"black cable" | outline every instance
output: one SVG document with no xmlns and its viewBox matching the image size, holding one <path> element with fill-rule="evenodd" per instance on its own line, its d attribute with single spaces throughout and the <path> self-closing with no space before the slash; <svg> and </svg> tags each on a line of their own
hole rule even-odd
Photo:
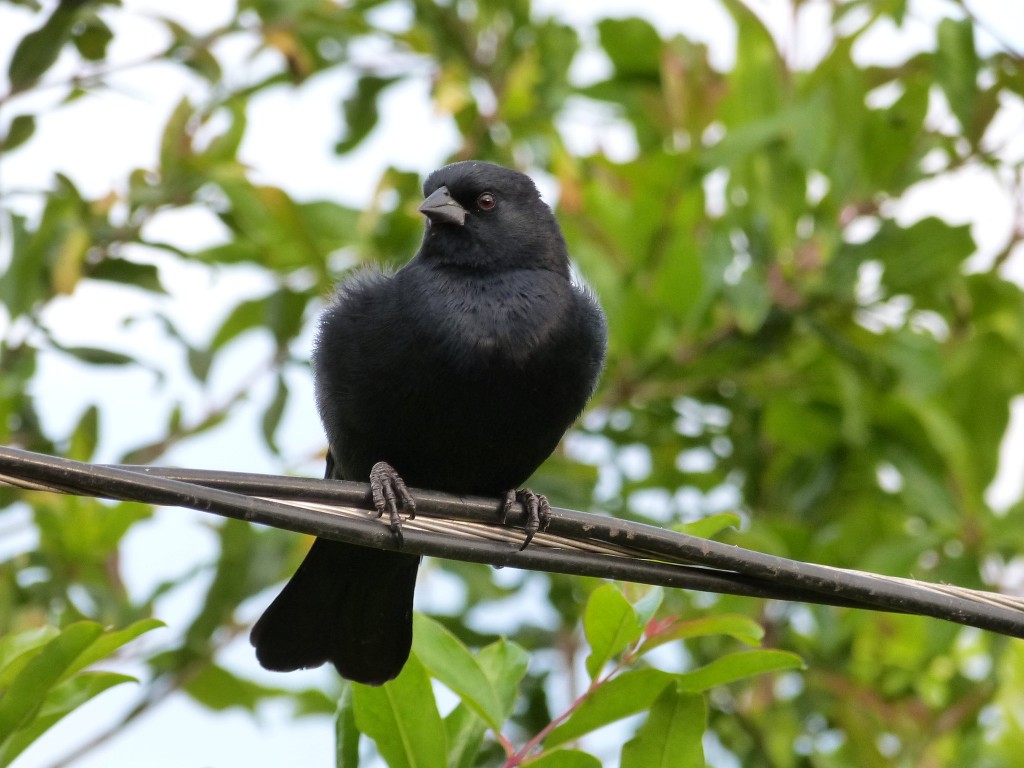
<svg viewBox="0 0 1024 768">
<path fill-rule="evenodd" d="M 82 491 L 101 497 L 186 507 L 234 518 L 366 546 L 506 567 L 616 579 L 717 593 L 858 607 L 859 603 L 838 597 L 826 600 L 807 590 L 797 592 L 736 574 L 711 569 L 594 553 L 534 546 L 520 552 L 519 542 L 481 541 L 405 529 L 401 548 L 388 527 L 370 516 L 360 519 L 268 501 L 260 496 L 301 500 L 312 503 L 341 504 L 373 510 L 368 484 L 217 471 L 117 465 L 95 465 L 0 447 L 0 471 L 71 493 Z M 495 520 L 499 503 L 494 500 L 458 497 L 434 492 L 417 492 L 418 515 L 444 517 L 439 510 L 453 513 L 446 517 L 478 522 Z M 510 513 L 510 523 L 515 524 L 523 515 L 521 508 Z M 251 497 L 227 489 L 242 489 L 259 497 Z M 570 513 L 556 508 L 553 513 Z"/>
<path fill-rule="evenodd" d="M 924 585 L 891 581 L 883 577 L 794 561 L 633 522 L 556 508 L 547 532 L 571 541 L 600 542 L 626 548 L 627 556 L 532 545 L 520 553 L 518 541 L 492 541 L 406 528 L 401 551 L 489 564 L 641 582 L 704 591 L 926 615 L 1024 638 L 1024 610 L 939 591 Z M 0 446 L 0 472 L 13 480 L 21 479 L 66 492 L 184 507 L 390 551 L 400 548 L 388 527 L 370 516 L 359 520 L 334 512 L 289 505 L 272 499 L 284 499 L 373 510 L 367 485 L 360 483 L 201 470 L 93 465 Z M 414 489 L 418 515 L 493 524 L 502 503 L 493 499 L 468 498 Z M 510 524 L 522 524 L 521 507 L 510 514 Z"/>
<path fill-rule="evenodd" d="M 708 566 L 719 571 L 704 569 L 703 573 L 716 573 L 714 584 L 701 587 L 651 578 L 637 569 L 606 566 L 614 570 L 605 572 L 561 571 L 556 566 L 562 557 L 557 555 L 551 565 L 533 568 L 709 591 L 925 615 L 1024 638 L 1024 612 L 859 573 L 792 560 L 634 522 L 554 507 L 548 533 L 576 538 L 585 530 L 586 538 L 614 544 L 626 544 L 639 553 L 670 560 Z M 367 484 L 352 482 L 287 478 L 275 488 L 277 477 L 257 474 L 162 468 L 144 468 L 145 472 L 216 487 L 281 498 L 300 498 L 313 502 L 345 504 L 373 510 Z M 419 489 L 414 491 L 418 514 L 483 522 L 493 520 L 502 505 L 499 500 L 457 496 Z M 522 519 L 510 514 L 510 523 L 521 524 Z M 525 562 L 517 567 L 531 568 Z"/>
</svg>

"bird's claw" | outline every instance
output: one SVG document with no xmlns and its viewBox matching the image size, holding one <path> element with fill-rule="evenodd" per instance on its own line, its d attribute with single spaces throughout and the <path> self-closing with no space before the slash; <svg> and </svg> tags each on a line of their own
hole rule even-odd
<svg viewBox="0 0 1024 768">
<path fill-rule="evenodd" d="M 521 552 L 528 546 L 537 532 L 547 529 L 551 519 L 551 508 L 547 498 L 528 489 L 511 489 L 506 492 L 501 520 L 502 524 L 506 523 L 507 517 L 513 505 L 517 501 L 522 504 L 526 513 L 525 540 L 520 548 Z"/>
<path fill-rule="evenodd" d="M 389 526 L 399 543 L 403 542 L 402 529 L 402 519 L 399 513 L 399 505 L 406 511 L 408 519 L 415 519 L 415 502 L 399 473 L 388 463 L 381 461 L 374 465 L 370 473 L 370 486 L 374 505 L 377 511 L 376 517 L 380 519 L 386 511 L 389 516 Z"/>
</svg>

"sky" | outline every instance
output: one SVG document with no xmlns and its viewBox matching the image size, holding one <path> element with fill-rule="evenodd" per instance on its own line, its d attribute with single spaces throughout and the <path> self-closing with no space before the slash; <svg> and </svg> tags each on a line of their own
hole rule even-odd
<svg viewBox="0 0 1024 768">
<path fill-rule="evenodd" d="M 351 157 L 337 158 L 330 150 L 342 131 L 338 100 L 354 80 L 342 70 L 317 78 L 299 91 L 277 89 L 257 98 L 250 113 L 250 129 L 241 153 L 259 181 L 279 185 L 299 199 L 329 198 L 349 205 L 364 205 L 380 172 L 389 165 L 425 173 L 438 166 L 457 144 L 450 122 L 435 115 L 426 97 L 426 79 L 387 91 L 379 129 Z M 65 344 L 95 344 L 99 338 L 138 352 L 171 372 L 169 381 L 159 386 L 147 372 L 86 370 L 54 355 L 43 357 L 37 392 L 50 434 L 66 434 L 90 401 L 108 403 L 99 460 L 111 460 L 125 450 L 161 434 L 170 404 L 165 392 L 180 394 L 192 416 L 212 406 L 189 386 L 180 362 L 167 366 L 168 348 L 154 323 L 122 328 L 123 317 L 145 310 L 149 300 L 110 286 L 90 285 L 52 306 L 47 319 Z M 153 166 L 162 125 L 181 94 L 202 92 L 175 67 L 151 66 L 117 74 L 114 88 L 43 117 L 32 143 L 0 161 L 1 192 L 43 190 L 58 170 L 70 176 L 87 196 L 104 194 L 133 168 Z M 327 718 L 292 721 L 287 707 L 264 706 L 255 720 L 246 713 L 210 713 L 179 694 L 76 765 L 80 768 L 116 767 L 333 765 L 333 727 Z M 1000 249 L 1013 222 L 1012 204 L 983 172 L 969 170 L 914 190 L 899 205 L 896 216 L 905 223 L 935 212 L 952 221 L 970 223 L 979 245 L 978 266 Z M 726 13 L 715 3 L 678 3 L 661 0 L 536 0 L 535 11 L 584 25 L 601 16 L 641 15 L 668 33 L 680 32 L 709 44 L 714 64 L 726 69 L 734 54 L 733 30 Z M 213 534 L 197 513 L 167 509 L 129 535 L 123 560 L 127 579 L 138 592 L 217 555 Z M 207 338 L 227 307 L 266 288 L 258 275 L 238 271 L 211 277 L 205 269 L 180 267 L 161 271 L 169 294 L 160 304 L 194 341 Z M 145 17 L 156 12 L 173 16 L 199 33 L 227 19 L 232 5 L 228 0 L 125 0 L 125 10 L 105 15 L 118 27 L 109 59 L 118 63 L 139 60 L 165 43 L 161 26 Z M 219 430 L 176 449 L 163 463 L 187 466 L 274 472 L 283 467 L 260 447 L 253 416 L 271 393 L 257 390 L 227 434 Z M 17 764 L 25 768 L 46 767 L 135 699 L 131 685 L 108 692 L 68 718 Z M 294 396 L 281 434 L 288 468 L 316 475 L 320 468 L 308 460 L 324 447 L 308 380 L 295 374 L 290 382 Z M 826 5 L 818 0 L 808 2 L 795 27 L 782 0 L 756 0 L 751 4 L 765 17 L 793 62 L 811 62 L 828 42 L 818 33 Z M 912 3 L 915 19 L 903 31 L 881 29 L 860 43 L 861 54 L 876 60 L 901 60 L 910 51 L 931 46 L 935 18 L 952 6 L 938 0 Z M 193 249 L 218 242 L 222 226 L 210 212 L 193 210 L 162 215 L 146 234 Z M 1024 399 L 1014 407 L 1014 425 L 1003 446 L 1003 469 L 989 496 L 993 504 L 1004 506 L 1020 497 L 1024 456 Z M 263 339 L 241 339 L 215 374 L 213 402 L 245 385 L 254 363 L 271 351 Z M 271 685 L 318 685 L 332 673 L 322 669 L 282 677 L 259 670 L 243 637 L 225 651 L 224 664 Z M 974 1 L 971 8 L 1024 51 L 1024 3 L 999 0 Z M 574 117 L 579 152 L 598 144 L 624 156 L 632 150 L 628 133 L 608 121 L 589 124 L 585 115 Z M 4 66 L 19 38 L 39 23 L 23 9 L 0 3 L 0 65 Z M 190 619 L 206 587 L 201 579 L 161 606 L 160 616 L 172 624 Z M 271 63 L 262 57 L 247 62 L 248 48 L 235 44 L 221 50 L 223 57 L 253 71 Z M 575 71 L 582 79 L 597 77 L 607 64 L 597 53 L 581 56 Z M 1017 107 L 998 130 L 1024 143 L 1024 112 Z M 51 104 L 61 93 L 58 88 L 16 103 L 29 111 Z M 32 215 L 31 194 L 17 194 L 0 202 Z M 1024 253 L 1008 263 L 1009 275 L 1024 284 Z M 254 620 L 263 605 L 250 600 L 239 613 Z M 431 600 L 444 590 L 419 589 L 418 600 Z M 0 547 L 25 548 L 30 541 L 6 541 Z M 52 74 L 55 79 L 71 65 L 65 59 Z M 0 269 L 6 256 L 0 229 Z M 0 333 L 11 331 L 0 317 Z M 978 45 L 993 44 L 983 35 Z"/>
</svg>

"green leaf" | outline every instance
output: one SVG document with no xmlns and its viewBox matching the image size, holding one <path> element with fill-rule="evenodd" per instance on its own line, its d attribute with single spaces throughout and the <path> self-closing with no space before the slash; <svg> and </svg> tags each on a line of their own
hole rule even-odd
<svg viewBox="0 0 1024 768">
<path fill-rule="evenodd" d="M 189 369 L 197 381 L 205 382 L 208 376 L 215 357 L 212 350 L 205 349 L 201 350 L 188 346 L 186 355 Z M 172 411 L 168 420 L 168 434 L 175 434 L 181 428 L 181 411 L 179 403 Z"/>
<path fill-rule="evenodd" d="M 70 625 L 39 649 L 32 658 L 12 680 L 0 699 L 0 734 L 11 734 L 17 729 L 27 724 L 39 711 L 48 692 L 65 678 L 77 659 L 102 633 L 102 629 L 97 623 L 82 621 Z"/>
<path fill-rule="evenodd" d="M 962 424 L 952 417 L 943 404 L 935 399 L 928 399 L 898 395 L 893 400 L 914 417 L 926 435 L 930 446 L 942 457 L 949 472 L 955 478 L 963 496 L 963 503 L 970 508 L 976 508 L 981 502 L 981 488 L 974 471 L 975 464 L 972 454 L 974 448 L 968 440 Z"/>
<path fill-rule="evenodd" d="M 13 733 L 8 738 L 0 740 L 0 766 L 6 766 L 30 745 L 64 717 L 93 698 L 111 687 L 128 682 L 138 682 L 135 678 L 126 675 L 109 672 L 90 672 L 77 675 L 58 686 L 47 695 L 45 702 L 31 722 Z"/>
<path fill-rule="evenodd" d="M 173 40 L 165 55 L 170 59 L 180 61 L 186 66 L 210 82 L 215 83 L 223 81 L 223 73 L 215 56 L 211 53 L 209 43 L 205 41 L 174 20 L 156 15 L 155 19 L 165 25 Z"/>
<path fill-rule="evenodd" d="M 214 711 L 222 711 L 237 706 L 254 713 L 258 704 L 266 698 L 283 695 L 285 691 L 260 685 L 252 681 L 241 678 L 220 666 L 211 663 L 203 667 L 198 673 L 191 676 L 183 688 L 195 701 Z"/>
<path fill-rule="evenodd" d="M 17 115 L 10 122 L 7 133 L 0 141 L 0 153 L 5 152 L 10 152 L 30 139 L 35 130 L 36 124 L 36 119 L 34 115 Z"/>
<path fill-rule="evenodd" d="M 247 262 L 259 262 L 262 251 L 258 245 L 249 241 L 234 240 L 229 242 L 198 251 L 193 256 L 197 261 L 216 264 L 216 263 L 233 264 Z"/>
<path fill-rule="evenodd" d="M 804 669 L 804 664 L 801 658 L 795 654 L 776 650 L 751 650 L 719 657 L 710 663 L 692 672 L 682 674 L 679 679 L 681 690 L 693 692 L 702 692 L 720 685 L 724 685 L 757 675 L 773 672 Z"/>
<path fill-rule="evenodd" d="M 740 330 L 747 334 L 754 334 L 761 329 L 772 308 L 772 299 L 768 282 L 763 270 L 756 264 L 746 268 L 735 283 L 725 285 L 725 294 L 734 313 L 736 323 Z"/>
<path fill-rule="evenodd" d="M 920 162 L 930 144 L 923 138 L 926 130 L 925 121 L 929 106 L 932 81 L 924 77 L 905 79 L 903 95 L 888 109 L 866 111 L 863 131 L 859 148 L 862 182 L 872 189 L 900 191 L 921 177 Z"/>
<path fill-rule="evenodd" d="M 996 672 L 993 681 L 997 687 L 992 705 L 999 714 L 998 725 L 992 729 L 992 747 L 997 759 L 991 764 L 1011 766 L 1019 761 L 1020 746 L 1024 741 L 1024 717 L 1022 717 L 1022 691 L 1024 691 L 1024 644 L 1017 642 L 1008 645 L 999 662 L 999 668 Z"/>
<path fill-rule="evenodd" d="M 103 61 L 106 56 L 108 46 L 113 38 L 113 34 L 109 27 L 97 16 L 93 15 L 84 22 L 79 24 L 74 27 L 72 41 L 78 51 L 86 60 L 98 62 Z"/>
<path fill-rule="evenodd" d="M 745 160 L 755 153 L 760 152 L 786 138 L 802 124 L 809 120 L 815 112 L 816 105 L 810 103 L 771 113 L 758 119 L 741 124 L 727 131 L 722 139 L 701 152 L 700 158 L 701 166 L 709 171 L 717 168 L 734 166 Z"/>
<path fill-rule="evenodd" d="M 98 439 L 99 409 L 94 404 L 86 409 L 72 433 L 66 457 L 79 461 L 87 461 L 91 459 L 95 451 Z"/>
<path fill-rule="evenodd" d="M 528 652 L 520 646 L 503 638 L 479 650 L 475 657 L 477 662 L 491 681 L 501 709 L 501 720 L 506 720 L 511 717 L 516 704 L 519 687 L 527 673 L 530 659 Z"/>
<path fill-rule="evenodd" d="M 780 112 L 783 103 L 782 86 L 787 80 L 786 69 L 772 35 L 756 12 L 741 0 L 725 0 L 724 5 L 732 16 L 737 25 L 736 60 L 732 72 L 728 75 L 729 92 L 720 109 L 727 131 L 744 124 L 751 123 Z"/>
<path fill-rule="evenodd" d="M 839 443 L 841 438 L 841 423 L 836 420 L 833 409 L 819 407 L 814 403 L 803 403 L 793 398 L 786 399 L 774 398 L 767 403 L 763 417 L 763 432 L 772 445 L 780 447 L 795 454 L 818 455 L 830 449 Z"/>
<path fill-rule="evenodd" d="M 86 276 L 92 279 L 101 280 L 130 285 L 155 293 L 166 294 L 159 278 L 159 271 L 155 265 L 138 263 L 118 258 L 108 257 L 88 269 Z"/>
<path fill-rule="evenodd" d="M 220 215 L 236 238 L 232 242 L 198 253 L 196 257 L 205 260 L 252 261 L 261 267 L 284 272 L 299 269 L 309 269 L 318 275 L 323 269 L 325 257 L 336 247 L 330 237 L 337 232 L 333 227 L 319 233 L 312 223 L 322 221 L 324 205 L 300 204 L 279 187 L 252 184 L 237 167 L 232 166 L 212 174 L 231 206 Z M 307 292 L 282 288 L 275 292 L 284 300 L 294 296 L 306 298 Z M 287 304 L 270 308 L 278 311 L 287 308 Z M 337 205 L 334 210 L 343 210 Z"/>
<path fill-rule="evenodd" d="M 11 232 L 11 256 L 0 284 L 0 300 L 6 307 L 12 318 L 25 314 L 43 295 L 45 263 L 37 252 L 35 233 L 28 231 L 26 218 L 12 213 L 8 213 Z"/>
<path fill-rule="evenodd" d="M 938 24 L 936 58 L 936 78 L 954 114 L 964 130 L 970 134 L 974 124 L 975 108 L 978 97 L 978 83 L 979 64 L 974 39 L 974 21 L 968 17 L 958 20 L 945 18 Z"/>
<path fill-rule="evenodd" d="M 12 56 L 8 70 L 8 77 L 14 91 L 25 90 L 36 82 L 56 61 L 65 43 L 69 40 L 72 28 L 77 16 L 77 7 L 81 2 L 70 2 L 66 0 L 57 5 L 43 26 L 22 38 Z"/>
<path fill-rule="evenodd" d="M 357 684 L 353 686 L 353 700 L 356 724 L 359 730 L 374 741 L 381 756 L 390 768 L 447 768 L 447 750 L 444 724 L 438 712 L 427 670 L 413 653 L 397 678 L 379 687 L 371 687 Z"/>
<path fill-rule="evenodd" d="M 37 506 L 35 517 L 40 534 L 40 550 L 60 559 L 66 568 L 74 570 L 81 568 L 95 569 L 109 567 L 104 564 L 115 553 L 124 534 L 135 523 L 150 516 L 153 508 L 137 502 L 117 502 L 112 504 L 88 497 L 59 496 Z"/>
<path fill-rule="evenodd" d="M 336 768 L 359 768 L 359 746 L 360 734 L 355 722 L 355 713 L 353 705 L 353 683 L 343 681 L 341 694 L 339 698 L 336 719 Z"/>
<path fill-rule="evenodd" d="M 502 117 L 509 121 L 522 120 L 537 110 L 537 88 L 541 77 L 540 56 L 536 48 L 531 47 L 522 52 L 518 58 L 509 68 L 505 81 L 505 88 L 502 106 Z"/>
<path fill-rule="evenodd" d="M 546 746 L 553 747 L 569 742 L 611 723 L 646 710 L 661 692 L 678 677 L 673 674 L 652 668 L 628 671 L 601 684 L 585 698 L 566 721 L 552 730 L 544 742 Z"/>
<path fill-rule="evenodd" d="M 192 666 L 182 689 L 198 703 L 215 712 L 238 708 L 254 713 L 259 705 L 269 699 L 283 700 L 293 705 L 296 715 L 309 714 L 322 714 L 335 715 L 338 704 L 323 692 L 316 689 L 299 690 L 267 686 L 239 676 L 219 665 L 212 663 L 199 665 L 194 655 L 188 655 L 188 661 Z M 180 665 L 179 660 L 172 655 L 162 657 L 155 666 Z"/>
<path fill-rule="evenodd" d="M 905 294 L 913 297 L 919 308 L 936 308 L 942 311 L 947 309 L 951 286 L 955 280 L 959 280 L 964 262 L 975 252 L 976 246 L 968 225 L 955 226 L 935 217 L 927 217 L 905 228 L 887 219 L 872 239 L 862 244 L 844 246 L 839 258 L 850 259 L 855 263 L 876 260 L 884 266 L 883 283 L 891 295 Z"/>
<path fill-rule="evenodd" d="M 92 664 L 107 658 L 123 646 L 142 635 L 156 629 L 166 627 L 165 623 L 159 619 L 149 618 L 139 620 L 120 630 L 109 630 L 105 632 L 98 638 L 81 654 L 73 665 L 69 668 L 69 672 L 76 672 Z"/>
<path fill-rule="evenodd" d="M 648 588 L 639 600 L 633 598 L 632 603 L 638 623 L 642 626 L 646 626 L 651 620 L 661 605 L 664 597 L 664 590 L 660 587 Z"/>
<path fill-rule="evenodd" d="M 180 185 L 186 176 L 185 162 L 192 154 L 192 139 L 190 129 L 194 113 L 193 106 L 187 97 L 183 97 L 177 104 L 167 121 L 161 138 L 159 160 L 161 176 L 165 184 Z"/>
<path fill-rule="evenodd" d="M 220 110 L 219 114 L 227 114 L 229 121 L 228 125 L 223 132 L 212 138 L 203 153 L 204 160 L 222 163 L 230 163 L 235 161 L 247 128 L 246 100 L 237 98 L 231 100 Z"/>
<path fill-rule="evenodd" d="M 448 768 L 472 768 L 475 764 L 488 728 L 483 720 L 470 708 L 464 704 L 459 704 L 444 720 L 448 754 Z"/>
<path fill-rule="evenodd" d="M 673 621 L 646 639 L 640 649 L 641 655 L 668 642 L 706 636 L 723 635 L 732 637 L 750 646 L 758 646 L 764 635 L 764 629 L 752 618 L 739 614 L 723 614 L 685 621 Z"/>
<path fill-rule="evenodd" d="M 54 343 L 54 346 L 63 352 L 85 363 L 92 365 L 113 365 L 117 366 L 137 364 L 137 360 L 131 356 L 108 349 L 97 347 L 69 347 Z"/>
<path fill-rule="evenodd" d="M 641 637 L 643 628 L 633 608 L 619 590 L 613 584 L 606 584 L 595 590 L 589 598 L 585 609 L 583 622 L 585 635 L 592 650 L 586 661 L 586 667 L 591 678 L 597 678 L 605 664 L 631 644 Z"/>
<path fill-rule="evenodd" d="M 277 378 L 274 397 L 264 411 L 261 421 L 261 430 L 264 440 L 274 453 L 278 453 L 279 449 L 276 442 L 275 435 L 285 410 L 289 392 L 283 375 L 278 374 Z"/>
<path fill-rule="evenodd" d="M 211 353 L 219 350 L 229 342 L 249 330 L 263 327 L 265 318 L 267 314 L 268 298 L 264 297 L 243 301 L 236 305 L 217 330 L 210 342 L 209 347 Z"/>
<path fill-rule="evenodd" d="M 635 737 L 623 746 L 621 768 L 704 768 L 705 764 L 702 744 L 702 740 L 707 714 L 703 696 L 686 692 L 682 686 L 668 686 L 656 700 L 645 723 L 638 731 Z"/>
<path fill-rule="evenodd" d="M 1024 346 L 1015 344 L 1008 339 L 1024 333 L 1024 305 L 1017 287 L 1010 306 L 1000 306 L 1003 297 L 993 295 L 972 297 L 972 301 L 986 301 L 986 311 L 991 312 L 998 328 L 1005 317 L 1008 326 L 1006 334 L 1001 330 L 982 331 L 989 323 L 978 317 L 978 328 L 974 342 L 957 353 L 942 355 L 952 369 L 947 386 L 950 414 L 962 425 L 967 443 L 976 446 L 998 446 L 1006 433 L 1010 412 L 1004 407 L 978 408 L 978 403 L 1007 403 L 1019 390 L 1019 383 L 1024 380 L 1024 357 L 1019 353 Z M 974 477 L 979 487 L 987 487 L 993 480 L 1001 463 L 998 450 L 970 450 L 970 459 L 974 467 Z M 1021 320 L 1014 323 L 1009 318 L 1015 314 L 1021 314 Z"/>
<path fill-rule="evenodd" d="M 352 244 L 358 241 L 359 219 L 363 212 L 350 207 L 343 206 L 333 201 L 325 200 L 315 200 L 299 204 L 299 211 L 302 221 L 302 226 L 309 229 L 317 241 L 317 245 L 325 254 Z"/>
<path fill-rule="evenodd" d="M 235 306 L 220 325 L 210 342 L 210 351 L 215 352 L 230 341 L 253 329 L 270 331 L 278 345 L 285 345 L 297 335 L 302 327 L 302 318 L 308 298 L 306 294 L 281 288 L 258 298 L 244 301 Z"/>
<path fill-rule="evenodd" d="M 729 528 L 739 529 L 742 523 L 742 519 L 737 513 L 717 513 L 702 518 L 693 522 L 674 526 L 674 530 L 696 537 L 709 539 L 713 538 L 719 533 Z"/>
<path fill-rule="evenodd" d="M 468 648 L 439 623 L 418 612 L 414 616 L 414 632 L 416 655 L 430 674 L 452 690 L 494 730 L 500 733 L 506 714 L 491 681 Z"/>
<path fill-rule="evenodd" d="M 115 650 L 144 632 L 162 624 L 149 618 L 123 630 L 104 633 L 99 625 L 92 622 L 77 622 L 59 632 L 49 627 L 20 634 L 0 642 L 0 658 L 4 666 L 0 669 L 0 766 L 6 765 L 55 723 L 79 706 L 108 688 L 121 683 L 135 681 L 133 677 L 107 672 L 80 672 L 85 666 L 110 656 Z"/>
<path fill-rule="evenodd" d="M 611 60 L 619 77 L 629 78 L 636 77 L 656 79 L 659 75 L 662 40 L 656 29 L 647 20 L 635 17 L 621 19 L 605 18 L 598 21 L 598 31 L 601 45 Z"/>
<path fill-rule="evenodd" d="M 61 633 L 59 629 L 49 625 L 44 626 L 0 637 L 0 690 L 7 689 L 14 677 L 34 655 L 35 652 Z"/>
<path fill-rule="evenodd" d="M 338 706 L 336 701 L 318 688 L 308 688 L 297 692 L 292 689 L 280 689 L 281 696 L 293 702 L 295 706 L 295 713 L 297 717 L 311 714 L 332 716 L 336 715 Z"/>
<path fill-rule="evenodd" d="M 398 79 L 391 77 L 364 76 L 357 81 L 355 93 L 343 102 L 343 121 L 346 128 L 345 137 L 336 144 L 335 149 L 336 154 L 345 154 L 356 148 L 369 134 L 376 125 L 379 118 L 378 106 L 380 93 Z"/>
<path fill-rule="evenodd" d="M 258 533 L 252 526 L 242 521 L 230 519 L 224 521 L 217 529 L 220 547 L 220 556 L 217 561 L 216 572 L 200 611 L 186 632 L 187 645 L 194 650 L 207 647 L 218 630 L 230 620 L 238 604 L 258 588 L 250 575 L 253 565 Z"/>
<path fill-rule="evenodd" d="M 265 319 L 265 323 L 272 333 L 278 346 L 283 347 L 292 341 L 302 329 L 305 308 L 310 297 L 306 292 L 281 288 L 268 296 L 267 315 Z"/>
</svg>

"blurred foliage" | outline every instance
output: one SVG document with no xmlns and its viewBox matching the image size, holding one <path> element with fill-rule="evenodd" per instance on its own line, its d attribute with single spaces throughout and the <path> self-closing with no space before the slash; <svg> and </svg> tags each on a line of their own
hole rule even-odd
<svg viewBox="0 0 1024 768">
<path fill-rule="evenodd" d="M 89 621 L 74 622 L 59 630 L 47 625 L 5 636 L 0 642 L 0 732 L 0 765 L 7 766 L 31 743 L 66 715 L 98 694 L 120 683 L 136 681 L 133 677 L 115 672 L 84 670 L 90 665 L 111 656 L 122 646 L 142 634 L 160 626 L 161 622 L 154 619 L 144 619 L 118 631 L 105 631 L 99 624 Z"/>
<path fill-rule="evenodd" d="M 168 44 L 132 67 L 171 66 L 188 72 L 190 87 L 169 116 L 154 161 L 92 197 L 61 173 L 34 197 L 0 188 L 0 443 L 90 460 L 102 436 L 103 409 L 90 405 L 68 434 L 47 433 L 35 393 L 41 355 L 66 356 L 88 366 L 150 371 L 173 402 L 162 434 L 126 452 L 123 461 L 159 461 L 171 448 L 237 418 L 261 381 L 270 390 L 255 431 L 274 455 L 290 395 L 288 374 L 308 375 L 297 338 L 336 279 L 361 262 L 400 265 L 416 251 L 418 175 L 396 167 L 384 172 L 365 211 L 262 183 L 239 157 L 252 102 L 271 89 L 298 90 L 330 70 L 353 76 L 336 95 L 345 125 L 332 150 L 354 156 L 388 114 L 380 104 L 399 83 L 420 83 L 460 137 L 451 159 L 480 158 L 547 174 L 558 189 L 557 211 L 578 267 L 606 306 L 611 330 L 608 369 L 584 425 L 530 482 L 559 504 L 694 530 L 791 558 L 994 589 L 1022 561 L 1024 503 L 996 512 L 987 502 L 1012 401 L 1024 383 L 1024 295 L 1003 273 L 1024 239 L 1020 122 L 1024 97 L 1024 57 L 997 42 L 1000 30 L 982 29 L 962 2 L 945 2 L 925 46 L 895 63 L 872 62 L 861 42 L 923 23 L 905 0 L 793 3 L 792 14 L 824 10 L 822 55 L 801 64 L 742 0 L 720 0 L 735 29 L 735 62 L 726 71 L 712 63 L 707 45 L 681 34 L 667 36 L 643 18 L 606 18 L 580 28 L 535 13 L 527 0 L 240 1 L 226 24 L 201 34 L 159 17 Z M 241 632 L 235 608 L 292 572 L 306 544 L 300 537 L 226 522 L 215 528 L 221 556 L 201 569 L 212 578 L 207 600 L 191 624 L 134 653 L 143 666 L 139 711 L 157 707 L 167 690 L 182 690 L 213 711 L 285 697 L 301 715 L 337 712 L 338 765 L 356 764 L 362 732 L 391 765 L 403 765 L 413 741 L 436 763 L 471 767 L 527 759 L 540 766 L 600 764 L 570 744 L 602 724 L 647 710 L 633 740 L 614 749 L 624 765 L 645 765 L 667 749 L 686 765 L 703 764 L 698 736 L 746 766 L 1016 766 L 1024 736 L 1024 652 L 1019 642 L 931 620 L 677 592 L 665 593 L 656 616 L 593 580 L 519 573 L 496 582 L 489 568 L 435 563 L 466 586 L 461 615 L 418 618 L 416 655 L 392 693 L 345 686 L 329 692 L 270 689 L 218 663 L 218 653 Z M 146 507 L 0 490 L 0 523 L 25 519 L 37 544 L 0 564 L 0 762 L 7 760 L 66 712 L 125 676 L 81 670 L 144 630 L 162 598 L 195 578 L 190 572 L 134 596 L 121 581 L 119 552 L 126 533 L 151 513 Z M 21 1 L 7 10 L 32 16 L 32 30 L 9 55 L 0 106 L 0 161 L 40 141 L 38 125 L 61 119 L 65 105 L 94 97 L 117 71 L 107 54 L 125 7 L 110 0 Z M 94 280 L 120 286 L 145 299 L 199 391 L 209 392 L 214 364 L 250 331 L 267 337 L 270 351 L 244 386 L 198 417 L 184 406 L 161 363 L 118 345 L 65 345 L 49 310 Z M 978 260 L 972 228 L 931 216 L 908 220 L 899 207 L 908 194 L 969 169 L 1004 194 L 1017 219 L 995 257 Z M 189 337 L 166 308 L 165 271 L 184 264 L 212 275 L 257 271 L 268 288 L 229 307 L 203 344 Z M 525 615 L 506 641 L 474 629 L 470 608 L 499 602 L 533 579 L 545 584 L 556 623 Z M 211 211 L 223 225 L 223 242 L 197 251 L 151 238 L 151 224 L 178 210 Z M 431 677 L 457 693 L 462 703 L 445 718 L 428 706 Z M 274 66 L 233 72 L 222 43 L 245 47 Z M 674 642 L 648 658 L 633 651 L 645 627 Z M 576 680 L 583 667 L 594 681 L 617 659 L 627 666 L 595 693 Z M 23 107 L 43 91 L 64 94 L 49 110 Z M 603 63 L 588 80 L 573 69 L 584 54 Z M 585 697 L 559 716 L 555 690 Z M 628 137 L 626 150 L 607 152 L 611 136 Z M 737 653 L 736 641 L 768 648 Z"/>
</svg>

